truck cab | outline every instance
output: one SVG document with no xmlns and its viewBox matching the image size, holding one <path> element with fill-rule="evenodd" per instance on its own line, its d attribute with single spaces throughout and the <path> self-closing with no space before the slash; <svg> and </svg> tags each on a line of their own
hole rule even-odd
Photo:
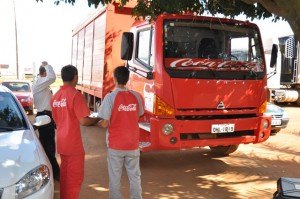
<svg viewBox="0 0 300 199">
<path fill-rule="evenodd" d="M 270 66 L 268 76 L 268 84 L 270 92 L 270 101 L 283 104 L 288 103 L 294 103 L 299 106 L 300 104 L 300 77 L 299 73 L 300 67 L 299 61 L 300 53 L 299 47 L 300 45 L 294 35 L 289 35 L 282 37 L 276 38 L 273 42 Z"/>
<path fill-rule="evenodd" d="M 135 23 L 128 32 L 123 33 L 121 55 L 122 59 L 127 61 L 127 67 L 132 71 L 128 85 L 132 89 L 138 91 L 144 97 L 146 114 L 140 123 L 142 150 L 155 150 L 178 149 L 208 146 L 215 152 L 221 154 L 228 154 L 234 152 L 240 144 L 264 142 L 270 136 L 270 118 L 263 115 L 266 108 L 267 98 L 266 79 L 267 81 L 265 59 L 259 29 L 255 24 L 235 20 L 189 15 L 178 15 L 164 14 L 158 16 L 154 21 L 149 18 L 143 22 Z"/>
</svg>

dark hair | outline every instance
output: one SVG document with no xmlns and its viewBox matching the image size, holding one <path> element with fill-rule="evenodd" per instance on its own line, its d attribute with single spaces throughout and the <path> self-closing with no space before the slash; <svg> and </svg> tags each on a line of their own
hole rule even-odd
<svg viewBox="0 0 300 199">
<path fill-rule="evenodd" d="M 63 82 L 71 82 L 74 78 L 77 74 L 78 76 L 78 71 L 76 67 L 72 65 L 68 65 L 64 66 L 61 70 L 61 75 Z"/>
<path fill-rule="evenodd" d="M 129 71 L 126 67 L 122 66 L 119 66 L 115 68 L 114 72 L 114 76 L 118 84 L 122 85 L 126 85 L 129 79 Z"/>
<path fill-rule="evenodd" d="M 46 71 L 46 70 L 44 66 L 40 66 L 39 69 L 39 75 L 41 75 L 45 73 Z"/>
</svg>

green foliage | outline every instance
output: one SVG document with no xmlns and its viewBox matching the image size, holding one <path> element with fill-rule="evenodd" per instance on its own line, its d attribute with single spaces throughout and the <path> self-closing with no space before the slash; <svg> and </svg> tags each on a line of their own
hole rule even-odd
<svg viewBox="0 0 300 199">
<path fill-rule="evenodd" d="M 133 10 L 133 15 L 138 16 L 145 16 L 149 15 L 153 17 L 157 16 L 157 15 L 165 12 L 170 13 L 180 13 L 189 12 L 198 13 L 202 13 L 204 10 L 203 6 L 200 4 L 198 0 L 182 0 L 172 1 L 172 3 L 171 4 L 169 0 L 154 0 L 150 1 L 138 0 L 138 4 L 137 5 Z"/>
<path fill-rule="evenodd" d="M 258 3 L 254 4 L 248 4 L 240 0 L 137 0 L 137 6 L 133 10 L 133 15 L 139 17 L 151 16 L 154 17 L 164 12 L 169 13 L 175 13 L 173 14 L 191 12 L 200 15 L 204 13 L 209 13 L 213 15 L 220 14 L 232 18 L 241 14 L 245 15 L 252 20 L 256 18 L 259 19 L 263 19 L 272 17 L 274 21 L 276 21 L 282 18 L 267 11 L 262 5 Z M 114 0 L 87 0 L 89 6 L 93 5 L 96 7 L 100 4 L 106 4 L 116 1 Z M 77 0 L 54 0 L 54 3 L 58 5 L 61 2 L 69 3 L 73 5 Z M 128 0 L 119 0 L 121 6 L 125 5 Z M 36 0 L 41 2 L 44 0 Z"/>
<path fill-rule="evenodd" d="M 243 14 L 247 16 L 248 18 L 252 19 L 256 18 L 261 19 L 272 17 L 275 21 L 281 18 L 269 12 L 260 4 L 247 4 L 240 0 L 179 0 L 170 2 L 170 0 L 151 0 L 153 1 L 138 0 L 138 4 L 133 10 L 133 15 L 138 16 L 145 16 L 149 15 L 153 17 L 164 12 L 171 13 L 177 13 L 192 12 L 200 15 L 206 12 L 214 15 L 218 14 L 222 14 L 228 17 L 233 18 L 238 15 Z"/>
</svg>

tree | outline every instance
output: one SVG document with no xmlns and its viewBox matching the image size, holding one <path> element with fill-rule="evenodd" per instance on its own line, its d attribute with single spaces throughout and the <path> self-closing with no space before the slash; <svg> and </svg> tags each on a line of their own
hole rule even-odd
<svg viewBox="0 0 300 199">
<path fill-rule="evenodd" d="M 143 17 L 148 15 L 155 16 L 164 12 L 173 13 L 182 13 L 188 11 L 199 14 L 209 13 L 213 15 L 218 14 L 222 14 L 228 17 L 233 18 L 243 13 L 247 18 L 254 19 L 259 19 L 272 18 L 275 22 L 278 20 L 286 20 L 290 25 L 296 37 L 300 40 L 300 1 L 298 0 L 225 0 L 155 0 L 137 0 L 137 4 L 133 11 L 133 15 L 138 17 L 141 16 Z M 87 0 L 89 7 L 93 5 L 96 7 L 100 4 L 104 5 L 115 1 L 120 3 L 120 6 L 125 5 L 128 0 Z M 55 5 L 61 2 L 74 4 L 77 0 L 54 0 Z M 35 0 L 39 2 L 44 0 Z"/>
</svg>

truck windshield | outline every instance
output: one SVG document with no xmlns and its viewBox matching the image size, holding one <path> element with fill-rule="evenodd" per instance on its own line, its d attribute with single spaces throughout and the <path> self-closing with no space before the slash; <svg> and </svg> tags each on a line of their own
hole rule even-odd
<svg viewBox="0 0 300 199">
<path fill-rule="evenodd" d="M 220 78 L 227 79 L 235 73 L 235 79 L 244 79 L 248 78 L 253 79 L 262 78 L 265 70 L 264 59 L 262 52 L 262 48 L 258 31 L 255 27 L 246 25 L 243 23 L 234 23 L 216 22 L 201 20 L 166 20 L 164 23 L 164 63 L 167 69 L 170 73 L 175 74 L 180 77 L 191 77 L 190 74 L 182 71 L 193 71 L 193 78 Z M 202 71 L 202 73 L 196 72 L 194 71 Z M 181 71 L 180 75 L 177 71 Z"/>
</svg>

